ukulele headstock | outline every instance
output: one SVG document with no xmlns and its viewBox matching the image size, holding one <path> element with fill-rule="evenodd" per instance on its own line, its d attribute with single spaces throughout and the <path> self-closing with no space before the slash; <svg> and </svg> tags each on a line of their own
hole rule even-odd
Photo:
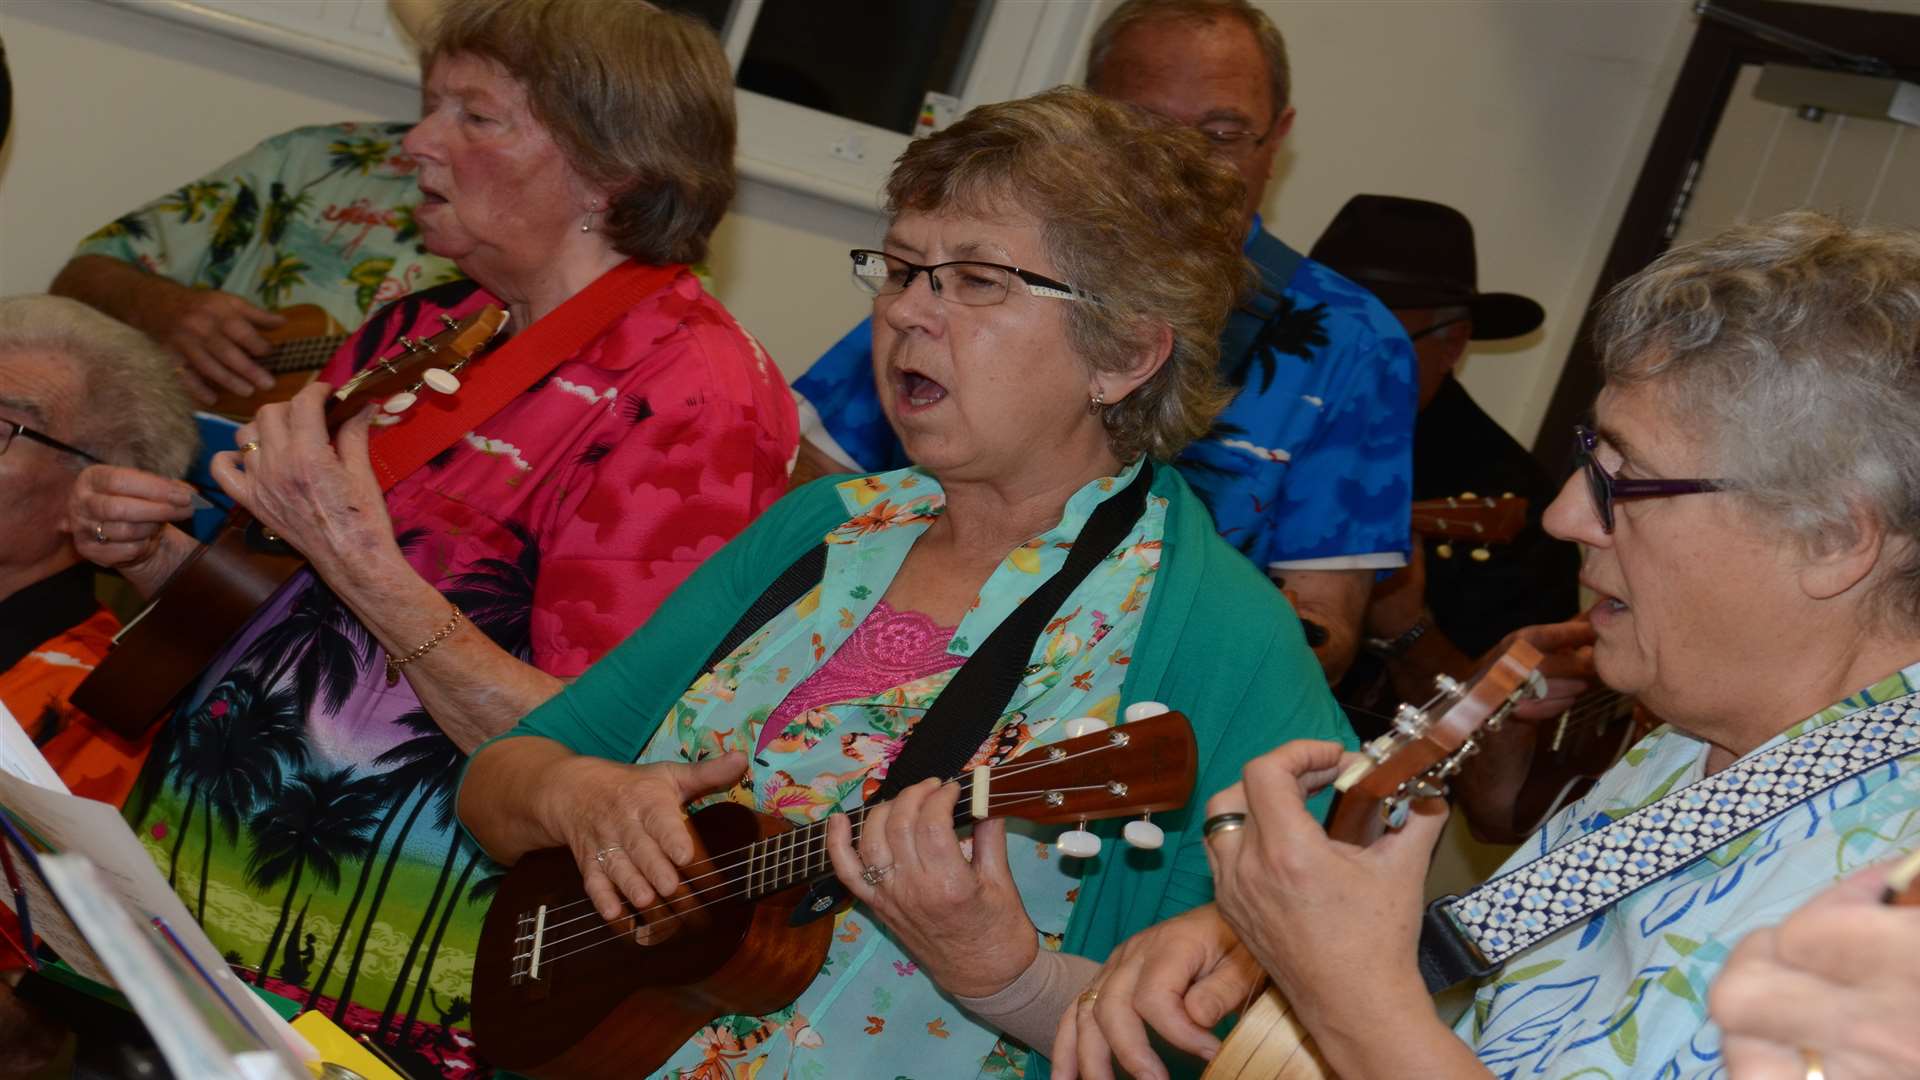
<svg viewBox="0 0 1920 1080">
<path fill-rule="evenodd" d="M 1464 493 L 1458 496 L 1414 502 L 1411 509 L 1411 527 L 1413 532 L 1426 537 L 1470 540 L 1486 543 L 1510 541 L 1526 527 L 1527 499 L 1512 495 L 1489 497 Z"/>
<path fill-rule="evenodd" d="M 1464 684 L 1441 675 L 1434 698 L 1419 706 L 1403 704 L 1395 715 L 1392 729 L 1362 748 L 1364 758 L 1348 768 L 1334 784 L 1342 799 L 1329 830 L 1337 839 L 1365 843 L 1382 829 L 1400 825 L 1412 799 L 1444 795 L 1446 782 L 1477 749 L 1480 733 L 1495 730 L 1521 698 L 1543 694 L 1545 682 L 1537 670 L 1543 658 L 1537 648 L 1520 640 L 1509 646 L 1485 671 Z"/>
<path fill-rule="evenodd" d="M 395 353 L 377 360 L 336 389 L 328 405 L 328 420 L 330 429 L 359 412 L 367 402 L 416 394 L 424 387 L 447 393 L 456 391 L 459 383 L 450 378 L 509 321 L 505 310 L 489 306 L 458 321 L 443 314 L 444 329 L 428 338 L 415 341 L 403 336 Z"/>
<path fill-rule="evenodd" d="M 1196 779 L 1197 748 L 1188 720 L 1178 712 L 1165 712 L 1031 750 L 991 769 L 991 816 L 1011 816 L 1038 823 L 1066 823 L 1177 809 L 1189 802 Z"/>
</svg>

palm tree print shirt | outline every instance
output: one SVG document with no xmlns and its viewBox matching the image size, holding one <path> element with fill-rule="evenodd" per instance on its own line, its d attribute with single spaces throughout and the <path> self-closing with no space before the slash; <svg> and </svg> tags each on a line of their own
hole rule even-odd
<svg viewBox="0 0 1920 1080">
<path fill-rule="evenodd" d="M 461 276 L 451 262 L 425 252 L 412 216 L 420 200 L 413 160 L 401 152 L 400 143 L 411 123 L 347 123 L 302 127 L 267 139 L 238 158 L 114 220 L 86 238 L 75 253 L 111 257 L 188 286 L 230 292 L 271 311 L 303 303 L 322 307 L 341 328 L 356 329 L 375 306 Z"/>
<path fill-rule="evenodd" d="M 406 680 L 387 687 L 380 647 L 326 584 L 304 571 L 270 600 L 201 679 L 159 738 L 127 813 L 164 872 L 230 959 L 260 968 L 269 988 L 327 1011 L 348 1030 L 375 1033 L 418 1075 L 474 1076 L 479 1065 L 464 1030 L 474 948 L 496 870 L 456 829 L 453 798 L 464 756 L 425 712 Z M 505 650 L 556 676 L 575 676 L 639 625 L 684 577 L 782 493 L 798 434 L 792 403 L 777 368 L 690 273 L 683 272 L 518 398 L 387 494 L 392 521 L 410 564 Z M 334 382 L 383 353 L 398 335 L 431 335 L 442 313 L 458 318 L 497 300 L 467 281 L 412 296 L 378 313 L 322 374 Z M 485 378 L 483 358 L 467 378 Z"/>
</svg>

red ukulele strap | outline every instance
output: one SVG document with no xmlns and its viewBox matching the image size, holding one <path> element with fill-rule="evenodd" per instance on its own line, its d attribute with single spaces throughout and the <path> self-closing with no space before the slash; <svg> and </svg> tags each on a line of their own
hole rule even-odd
<svg viewBox="0 0 1920 1080">
<path fill-rule="evenodd" d="M 505 406 L 621 318 L 636 305 L 668 285 L 685 267 L 681 265 L 651 266 L 629 260 L 612 269 L 531 326 L 522 328 L 484 361 L 463 371 L 463 386 L 457 395 L 426 394 L 407 411 L 401 423 L 376 429 L 370 440 L 371 463 L 384 491 L 388 490 Z"/>
</svg>

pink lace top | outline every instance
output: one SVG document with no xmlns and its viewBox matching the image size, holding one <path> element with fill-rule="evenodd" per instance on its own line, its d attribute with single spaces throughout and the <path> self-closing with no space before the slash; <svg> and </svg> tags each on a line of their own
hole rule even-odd
<svg viewBox="0 0 1920 1080">
<path fill-rule="evenodd" d="M 920 612 L 898 611 L 882 599 L 832 656 L 785 697 L 763 725 L 756 752 L 762 752 L 792 718 L 808 710 L 831 703 L 866 697 L 961 665 L 967 658 L 946 651 L 957 627 L 942 627 Z"/>
</svg>

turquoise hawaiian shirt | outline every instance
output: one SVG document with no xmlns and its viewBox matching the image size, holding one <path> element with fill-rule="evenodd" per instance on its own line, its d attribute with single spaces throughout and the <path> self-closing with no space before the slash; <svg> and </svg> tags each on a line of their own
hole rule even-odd
<svg viewBox="0 0 1920 1080">
<path fill-rule="evenodd" d="M 415 180 L 416 164 L 399 146 L 410 123 L 346 123 L 300 128 L 269 138 L 238 158 L 114 220 L 82 241 L 75 254 L 112 257 L 188 286 L 226 291 L 272 311 L 305 303 L 323 308 L 343 332 L 358 329 L 372 307 L 461 276 L 449 261 L 425 252 L 412 215 L 421 198 Z"/>
</svg>

